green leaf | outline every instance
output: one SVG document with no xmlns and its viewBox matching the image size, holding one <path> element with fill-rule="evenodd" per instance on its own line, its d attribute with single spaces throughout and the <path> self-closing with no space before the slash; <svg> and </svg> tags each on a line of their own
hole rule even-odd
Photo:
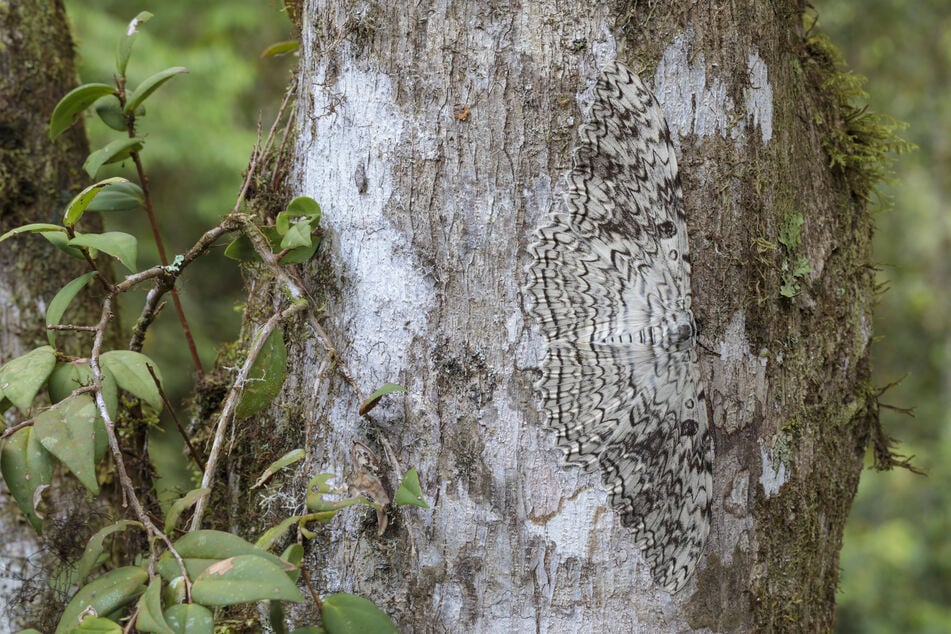
<svg viewBox="0 0 951 634">
<path fill-rule="evenodd" d="M 262 261 L 252 243 L 245 235 L 241 234 L 229 244 L 225 251 L 225 256 L 238 261 L 249 263 L 254 263 Z M 312 242 L 310 246 L 291 249 L 280 260 L 280 264 L 290 265 L 308 261 L 317 250 L 320 240 L 312 237 Z M 282 239 L 282 234 L 277 227 L 262 227 L 261 231 L 268 240 L 274 253 L 282 250 L 280 246 Z"/>
<path fill-rule="evenodd" d="M 252 555 L 264 558 L 282 568 L 286 564 L 277 556 L 259 548 L 234 534 L 212 530 L 201 530 L 187 533 L 175 542 L 175 548 L 184 560 L 190 577 L 194 579 L 206 568 L 218 561 L 238 555 Z M 171 580 L 180 576 L 181 572 L 177 562 L 166 552 L 160 557 L 157 568 L 164 579 Z"/>
<path fill-rule="evenodd" d="M 386 383 L 367 398 L 360 406 L 358 412 L 361 416 L 366 414 L 377 406 L 382 396 L 396 392 L 406 392 L 405 388 L 397 384 L 390 383 Z"/>
<path fill-rule="evenodd" d="M 305 626 L 298 628 L 294 629 L 290 634 L 326 634 L 326 630 L 321 627 L 317 626 Z"/>
<path fill-rule="evenodd" d="M 0 368 L 0 393 L 17 407 L 20 411 L 25 413 L 31 406 L 36 395 L 55 367 L 56 358 L 53 349 L 49 346 L 43 346 L 8 362 Z"/>
<path fill-rule="evenodd" d="M 137 631 L 161 634 L 175 634 L 175 630 L 170 626 L 162 612 L 161 601 L 161 577 L 152 577 L 146 590 L 140 598 L 137 605 L 138 615 L 135 626 Z"/>
<path fill-rule="evenodd" d="M 320 206 L 313 198 L 305 196 L 293 198 L 288 205 L 287 212 L 293 217 L 306 216 L 313 225 L 316 225 L 321 220 L 321 210 Z"/>
<path fill-rule="evenodd" d="M 81 387 L 93 384 L 92 370 L 84 360 L 58 364 L 48 379 L 47 388 L 51 403 L 57 403 L 69 397 L 72 392 Z M 102 368 L 102 388 L 107 410 L 111 417 L 115 419 L 118 403 L 118 387 L 112 374 L 107 368 Z M 108 448 L 108 441 L 105 428 L 101 416 L 97 416 L 95 428 L 95 462 L 101 460 Z"/>
<path fill-rule="evenodd" d="M 78 563 L 75 583 L 82 584 L 89 574 L 108 559 L 109 554 L 104 551 L 104 541 L 109 535 L 126 530 L 131 527 L 144 528 L 140 522 L 129 520 L 120 520 L 99 530 L 90 538 Z"/>
<path fill-rule="evenodd" d="M 95 197 L 105 188 L 115 183 L 127 182 L 126 179 L 119 177 L 111 177 L 98 182 L 83 189 L 68 205 L 64 217 L 64 226 L 71 227 L 76 224 Z"/>
<path fill-rule="evenodd" d="M 133 211 L 144 207 L 145 198 L 144 193 L 140 186 L 132 182 L 114 184 L 100 193 L 87 208 L 87 211 L 110 212 L 116 212 Z"/>
<path fill-rule="evenodd" d="M 259 548 L 266 550 L 272 547 L 276 541 L 282 537 L 290 527 L 301 519 L 301 516 L 294 515 L 285 519 L 277 525 L 264 532 L 255 544 Z"/>
<path fill-rule="evenodd" d="M 150 365 L 160 383 L 164 384 L 161 373 L 156 363 L 147 356 L 141 353 L 124 350 L 117 350 L 104 353 L 99 357 L 103 367 L 108 369 L 113 375 L 119 387 L 146 402 L 158 412 L 162 411 L 163 403 L 158 387 L 148 369 Z"/>
<path fill-rule="evenodd" d="M 0 242 L 2 242 L 10 237 L 18 234 L 27 232 L 36 233 L 61 232 L 65 235 L 66 229 L 62 226 L 46 223 L 33 223 L 12 229 L 0 236 Z"/>
<path fill-rule="evenodd" d="M 94 109 L 98 117 L 109 127 L 117 131 L 126 132 L 128 128 L 126 119 L 121 104 L 114 94 L 98 99 L 94 105 Z"/>
<path fill-rule="evenodd" d="M 82 234 L 78 233 L 67 243 L 73 246 L 77 246 L 95 249 L 103 252 L 119 260 L 131 273 L 136 271 L 137 241 L 135 237 L 129 234 L 121 232 L 108 232 L 100 234 Z"/>
<path fill-rule="evenodd" d="M 144 590 L 148 575 L 145 570 L 137 566 L 126 566 L 106 573 L 80 588 L 63 611 L 59 624 L 54 634 L 68 634 L 79 625 L 79 616 L 90 606 L 97 614 L 109 614 L 132 601 Z"/>
<path fill-rule="evenodd" d="M 171 505 L 166 515 L 164 529 L 167 534 L 173 531 L 181 515 L 184 511 L 192 506 L 200 499 L 210 494 L 211 488 L 199 488 L 190 491 Z"/>
<path fill-rule="evenodd" d="M 324 600 L 321 609 L 321 617 L 328 634 L 363 634 L 371 631 L 377 634 L 384 634 L 389 633 L 398 634 L 398 630 L 388 616 L 369 600 L 355 595 L 340 593 L 331 595 Z"/>
<path fill-rule="evenodd" d="M 203 606 L 195 604 L 179 604 L 169 607 L 164 613 L 165 619 L 175 634 L 214 634 L 214 620 L 212 612 Z"/>
<path fill-rule="evenodd" d="M 116 65 L 117 73 L 120 77 L 125 75 L 132 48 L 139 31 L 139 27 L 149 21 L 154 15 L 147 11 L 142 11 L 130 22 L 125 33 L 119 40 L 116 53 Z"/>
<path fill-rule="evenodd" d="M 236 417 L 240 419 L 249 417 L 265 408 L 280 392 L 286 378 L 286 371 L 287 353 L 281 329 L 275 329 L 268 337 L 252 366 L 240 400 L 235 411 Z"/>
<path fill-rule="evenodd" d="M 311 225 L 306 221 L 301 220 L 292 224 L 286 234 L 282 239 L 280 245 L 281 249 L 291 249 L 301 247 L 308 247 L 312 244 L 311 235 Z"/>
<path fill-rule="evenodd" d="M 208 606 L 223 606 L 263 600 L 303 601 L 303 596 L 286 574 L 282 567 L 261 557 L 253 555 L 239 555 L 218 562 L 209 567 L 196 578 L 192 587 L 192 597 L 195 602 Z"/>
<path fill-rule="evenodd" d="M 5 484 L 12 494 L 18 506 L 38 533 L 42 527 L 42 522 L 35 512 L 34 499 L 38 488 L 51 484 L 53 463 L 52 457 L 40 444 L 32 427 L 24 427 L 0 443 L 0 468 Z"/>
<path fill-rule="evenodd" d="M 143 81 L 129 96 L 125 108 L 126 113 L 132 112 L 141 104 L 158 88 L 168 80 L 179 74 L 188 72 L 187 68 L 183 67 L 171 67 L 154 74 Z"/>
<path fill-rule="evenodd" d="M 95 425 L 98 414 L 95 403 L 89 394 L 85 393 L 67 398 L 34 418 L 34 431 L 43 447 L 61 461 L 92 494 L 97 495 L 99 490 L 94 467 L 95 445 Z"/>
<path fill-rule="evenodd" d="M 60 250 L 72 257 L 85 261 L 85 257 L 80 249 L 69 245 L 69 237 L 65 232 L 56 232 L 52 231 L 40 233 L 40 235 Z"/>
<path fill-rule="evenodd" d="M 93 83 L 79 86 L 65 95 L 56 106 L 51 116 L 49 133 L 50 139 L 54 140 L 74 123 L 85 110 L 98 99 L 109 94 L 116 94 L 116 88 L 105 84 Z"/>
<path fill-rule="evenodd" d="M 279 470 L 304 458 L 306 454 L 303 449 L 296 449 L 287 453 L 283 456 L 269 465 L 252 487 L 252 489 L 257 488 L 262 485 L 273 475 Z"/>
<path fill-rule="evenodd" d="M 412 505 L 424 508 L 431 508 L 423 498 L 417 471 L 414 469 L 409 469 L 404 476 L 401 484 L 396 494 L 395 501 L 395 505 Z"/>
<path fill-rule="evenodd" d="M 121 626 L 109 619 L 103 617 L 93 616 L 86 616 L 82 621 L 79 627 L 71 630 L 71 634 L 78 632 L 82 633 L 85 632 L 107 634 L 122 634 L 123 630 Z"/>
<path fill-rule="evenodd" d="M 292 52 L 296 52 L 299 48 L 300 44 L 298 40 L 290 40 L 286 41 L 278 42 L 267 47 L 261 54 L 261 59 L 265 58 L 284 55 Z"/>
<path fill-rule="evenodd" d="M 46 313 L 46 321 L 47 325 L 59 325 L 62 317 L 69 305 L 75 297 L 88 283 L 97 273 L 94 271 L 85 274 L 67 283 L 53 298 L 48 305 Z M 48 329 L 47 333 L 48 339 L 51 346 L 55 345 L 56 332 Z"/>
<path fill-rule="evenodd" d="M 83 164 L 83 168 L 91 178 L 95 178 L 100 168 L 104 165 L 119 162 L 128 158 L 132 152 L 139 152 L 143 147 L 145 139 L 141 137 L 132 137 L 113 140 L 103 147 L 90 154 Z"/>
</svg>

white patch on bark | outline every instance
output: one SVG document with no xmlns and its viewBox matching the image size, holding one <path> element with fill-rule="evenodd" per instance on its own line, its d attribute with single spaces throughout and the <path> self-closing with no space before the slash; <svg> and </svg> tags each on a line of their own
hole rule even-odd
<svg viewBox="0 0 951 634">
<path fill-rule="evenodd" d="M 336 251 L 334 260 L 342 279 L 340 291 L 347 297 L 334 309 L 347 334 L 347 345 L 342 351 L 345 361 L 360 360 L 347 365 L 360 386 L 371 389 L 394 379 L 406 366 L 406 359 L 413 337 L 425 333 L 427 314 L 433 302 L 433 287 L 412 258 L 412 249 L 404 235 L 393 226 L 385 212 L 393 204 L 392 158 L 408 124 L 394 103 L 393 86 L 389 76 L 341 66 L 331 86 L 315 86 L 312 92 L 314 118 L 302 127 L 299 142 L 304 163 L 300 175 L 304 195 L 312 196 L 323 208 L 322 226 L 329 230 L 328 241 Z M 367 184 L 363 194 L 353 178 L 361 165 Z M 340 422 L 355 418 L 349 413 L 340 412 Z"/>
<path fill-rule="evenodd" d="M 778 492 L 781 488 L 789 479 L 789 474 L 785 463 L 781 460 L 777 460 L 773 451 L 761 446 L 761 463 L 762 471 L 759 482 L 763 489 L 766 496 L 770 497 Z"/>
<path fill-rule="evenodd" d="M 746 105 L 747 115 L 751 120 L 751 126 L 760 128 L 763 143 L 767 144 L 772 136 L 773 98 L 773 91 L 768 79 L 768 73 L 767 66 L 756 50 L 749 54 L 747 71 L 749 75 L 750 85 L 746 95 Z"/>
<path fill-rule="evenodd" d="M 720 343 L 720 369 L 713 375 L 710 387 L 713 395 L 714 419 L 719 427 L 729 434 L 751 423 L 764 406 L 767 396 L 767 383 L 766 378 L 767 356 L 752 354 L 745 330 L 745 313 L 741 311 L 735 312 L 725 330 Z M 727 401 L 719 395 L 734 393 L 740 397 L 734 400 Z M 735 385 L 734 391 L 728 388 Z"/>
<path fill-rule="evenodd" d="M 747 66 L 748 82 L 744 106 L 746 113 L 738 112 L 734 101 L 728 94 L 727 84 L 717 76 L 708 77 L 707 65 L 703 53 L 692 51 L 693 32 L 688 30 L 676 37 L 666 50 L 655 72 L 654 91 L 665 111 L 675 146 L 680 151 L 680 138 L 692 135 L 702 138 L 718 134 L 724 138 L 728 137 L 739 143 L 745 143 L 748 127 L 759 127 L 764 145 L 772 138 L 773 96 L 766 65 L 756 50 L 750 53 Z"/>
</svg>

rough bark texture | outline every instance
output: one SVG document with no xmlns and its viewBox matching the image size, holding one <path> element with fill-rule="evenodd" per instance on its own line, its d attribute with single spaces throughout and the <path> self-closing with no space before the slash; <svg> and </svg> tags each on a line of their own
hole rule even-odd
<svg viewBox="0 0 951 634">
<path fill-rule="evenodd" d="M 70 131 L 52 143 L 48 137 L 48 119 L 56 103 L 76 82 L 73 45 L 64 9 L 60 1 L 16 0 L 0 2 L 0 233 L 29 222 L 57 222 L 66 204 L 88 180 L 81 167 L 88 150 L 81 126 Z M 46 304 L 65 283 L 82 273 L 83 264 L 66 256 L 39 236 L 22 236 L 0 244 L 0 364 L 46 342 L 44 322 Z M 0 590 L 0 612 L 21 617 L 44 602 L 44 580 L 35 588 L 22 576 L 42 575 L 43 560 L 37 538 L 5 490 L 0 491 Z M 15 624 L 3 619 L 0 631 L 16 631 Z M 83 320 L 81 297 L 74 305 Z M 13 605 L 24 597 L 29 603 Z"/>
<path fill-rule="evenodd" d="M 400 479 L 382 445 L 390 443 L 401 470 L 417 467 L 431 510 L 392 511 L 389 529 L 377 537 L 375 516 L 350 508 L 322 532 L 308 558 L 320 592 L 351 591 L 374 599 L 408 632 L 473 631 L 610 632 L 827 630 L 832 626 L 842 530 L 858 478 L 868 433 L 868 351 L 872 278 L 868 267 L 871 218 L 849 190 L 846 174 L 829 169 L 823 136 L 839 121 L 821 67 L 810 59 L 801 22 L 802 2 L 531 2 L 522 4 L 474 2 L 389 3 L 315 0 L 304 4 L 297 193 L 313 196 L 324 206 L 324 255 L 307 267 L 304 277 L 326 308 L 325 324 L 361 394 L 336 377 L 319 374 L 324 352 L 308 341 L 305 329 L 291 336 L 292 370 L 266 446 L 241 461 L 247 474 L 304 438 L 311 456 L 305 477 L 328 470 L 352 485 L 359 472 L 351 457 L 355 441 L 376 450 L 391 493 Z M 658 589 L 594 478 L 564 467 L 545 431 L 532 388 L 543 347 L 524 311 L 525 247 L 543 215 L 556 205 L 588 89 L 601 65 L 616 56 L 647 78 L 665 109 L 680 154 L 693 261 L 694 306 L 705 351 L 702 361 L 717 439 L 712 535 L 696 575 L 684 591 L 673 597 Z M 356 414 L 361 399 L 387 380 L 407 386 L 406 399 L 390 398 L 367 419 Z M 268 513 L 240 523 L 265 525 L 296 511 L 300 498 L 286 488 L 269 497 Z"/>
</svg>

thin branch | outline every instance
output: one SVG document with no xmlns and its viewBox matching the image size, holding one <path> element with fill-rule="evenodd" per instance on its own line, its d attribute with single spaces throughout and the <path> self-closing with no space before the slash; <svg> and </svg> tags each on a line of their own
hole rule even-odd
<svg viewBox="0 0 951 634">
<path fill-rule="evenodd" d="M 296 302 L 288 308 L 274 315 L 258 329 L 254 336 L 247 357 L 241 367 L 227 395 L 218 418 L 210 452 L 203 474 L 200 488 L 210 488 L 212 483 L 225 440 L 226 433 L 253 365 L 263 348 L 265 341 L 278 324 L 292 315 L 307 308 L 307 302 Z M 200 528 L 207 501 L 210 496 L 204 496 L 196 503 L 190 529 L 194 532 Z"/>
<path fill-rule="evenodd" d="M 238 229 L 238 223 L 229 215 L 218 225 L 205 232 L 187 252 L 171 267 L 166 265 L 153 267 L 139 273 L 127 276 L 117 287 L 119 293 L 148 280 L 157 278 L 154 288 L 149 291 L 145 305 L 133 329 L 133 334 L 129 344 L 129 350 L 141 351 L 147 329 L 158 315 L 160 299 L 169 291 L 174 291 L 175 282 L 187 266 L 204 253 L 221 237 Z"/>
<path fill-rule="evenodd" d="M 136 167 L 140 183 L 144 196 L 145 208 L 162 266 L 168 266 L 168 260 L 164 245 L 158 226 L 149 191 L 148 181 L 138 152 L 131 152 L 130 155 Z M 204 371 L 196 347 L 178 292 L 173 286 L 170 290 L 175 308 L 196 370 L 199 375 L 203 375 Z M 134 132 L 130 125 L 130 136 L 134 136 Z"/>
<path fill-rule="evenodd" d="M 146 367 L 153 380 L 163 402 L 165 406 L 168 410 L 181 436 L 187 447 L 192 458 L 195 462 L 200 470 L 204 463 L 204 459 L 193 445 L 190 440 L 189 436 L 178 418 L 174 408 L 168 398 L 151 364 L 146 363 Z"/>
<path fill-rule="evenodd" d="M 98 327 L 92 326 L 83 326 L 66 324 L 62 325 L 46 324 L 46 330 L 63 331 L 73 331 L 96 332 Z"/>
</svg>

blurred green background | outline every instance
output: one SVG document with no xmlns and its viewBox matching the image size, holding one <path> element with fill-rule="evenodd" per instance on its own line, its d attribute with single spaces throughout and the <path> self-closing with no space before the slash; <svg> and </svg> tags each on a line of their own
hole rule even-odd
<svg viewBox="0 0 951 634">
<path fill-rule="evenodd" d="M 81 81 L 113 83 L 116 43 L 132 18 L 145 9 L 155 16 L 139 30 L 127 72 L 131 87 L 158 70 L 173 66 L 186 66 L 190 73 L 175 77 L 150 97 L 136 130 L 147 138 L 142 154 L 169 260 L 186 250 L 205 231 L 216 224 L 233 207 L 255 140 L 259 115 L 266 133 L 277 111 L 296 59 L 292 57 L 260 59 L 261 52 L 272 43 L 292 38 L 291 27 L 280 0 L 230 0 L 226 2 L 97 0 L 66 0 L 78 48 Z M 240 324 L 241 283 L 239 266 L 222 255 L 226 241 L 186 270 L 178 286 L 205 370 L 211 369 L 219 344 L 236 338 Z M 166 389 L 176 402 L 187 395 L 193 382 L 193 365 L 169 296 L 169 301 L 146 340 L 144 351 L 165 368 L 182 368 L 178 373 L 165 372 Z M 106 221 L 110 229 L 127 231 L 140 236 L 151 236 L 144 213 L 108 215 Z M 123 135 L 106 127 L 95 117 L 87 120 L 87 130 L 93 150 Z M 122 317 L 126 332 L 137 318 L 145 292 L 125 298 Z M 151 238 L 140 240 L 140 268 L 159 263 Z M 98 176 L 122 175 L 134 179 L 134 167 L 129 160 L 120 167 L 106 166 Z"/>
<path fill-rule="evenodd" d="M 877 386 L 909 376 L 882 399 L 887 403 L 918 408 L 914 419 L 883 409 L 885 429 L 902 440 L 902 452 L 916 455 L 915 464 L 929 473 L 923 478 L 902 470 L 886 473 L 865 471 L 845 538 L 837 629 L 838 633 L 951 632 L 951 396 L 951 256 L 951 218 L 946 203 L 951 185 L 951 8 L 949 0 L 816 0 L 819 28 L 830 34 L 856 72 L 867 76 L 871 107 L 911 123 L 904 136 L 921 148 L 897 162 L 896 182 L 882 188 L 892 205 L 879 213 L 875 255 L 890 289 L 877 308 L 873 354 Z M 180 253 L 232 206 L 254 141 L 258 112 L 270 123 L 294 62 L 292 58 L 259 60 L 260 51 L 274 42 L 291 38 L 290 26 L 278 0 L 175 1 L 131 3 L 126 0 L 71 0 L 66 3 L 76 28 L 83 81 L 111 81 L 116 37 L 142 8 L 157 14 L 139 37 L 129 70 L 133 82 L 167 66 L 186 65 L 191 74 L 175 78 L 151 98 L 141 129 L 150 135 L 143 154 L 170 254 Z M 242 300 L 238 267 L 221 256 L 222 247 L 187 272 L 181 287 L 206 368 L 210 368 L 218 344 L 236 337 Z M 164 367 L 191 368 L 172 308 L 168 306 L 146 348 Z M 171 392 L 182 398 L 191 383 L 190 373 L 166 374 Z M 103 125 L 87 125 L 93 148 L 113 138 Z M 145 233 L 133 218 L 112 217 L 109 226 Z M 140 255 L 142 265 L 155 263 L 155 254 Z M 130 326 L 135 314 L 126 314 L 125 323 Z M 155 340 L 177 343 L 155 347 Z"/>
<path fill-rule="evenodd" d="M 896 182 L 881 188 L 891 202 L 878 214 L 875 257 L 880 269 L 879 280 L 888 284 L 875 313 L 874 380 L 879 387 L 908 376 L 881 398 L 883 402 L 916 409 L 915 419 L 883 408 L 882 417 L 887 432 L 901 440 L 900 453 L 915 455 L 914 464 L 928 473 L 926 478 L 900 469 L 890 472 L 865 471 L 847 529 L 842 554 L 837 633 L 951 633 L 951 363 L 951 215 L 947 204 L 951 180 L 951 2 L 944 0 L 819 0 L 814 3 L 820 26 L 839 45 L 854 72 L 866 76 L 870 107 L 910 123 L 903 136 L 919 146 L 918 151 L 902 156 L 896 165 Z"/>
</svg>

